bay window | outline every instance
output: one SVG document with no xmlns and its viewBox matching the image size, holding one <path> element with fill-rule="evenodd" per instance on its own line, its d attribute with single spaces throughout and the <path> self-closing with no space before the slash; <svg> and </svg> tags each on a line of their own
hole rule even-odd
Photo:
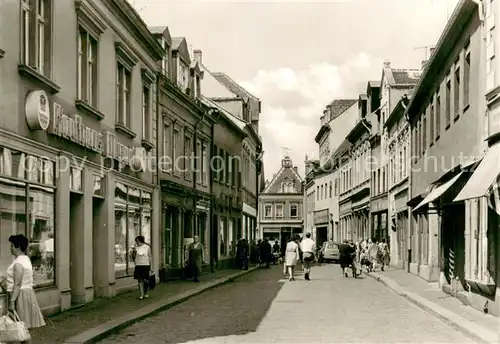
<svg viewBox="0 0 500 344">
<path fill-rule="evenodd" d="M 151 193 L 117 182 L 115 188 L 115 244 L 114 248 L 115 256 L 115 273 L 117 277 L 129 276 L 133 274 L 134 264 L 132 257 L 132 253 L 135 245 L 135 238 L 140 235 L 144 236 L 146 244 L 151 244 L 151 224 L 152 206 L 151 201 L 152 197 Z"/>
</svg>

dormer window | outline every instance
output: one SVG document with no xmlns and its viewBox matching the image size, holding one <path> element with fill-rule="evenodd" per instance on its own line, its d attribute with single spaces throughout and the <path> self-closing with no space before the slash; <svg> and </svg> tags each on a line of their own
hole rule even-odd
<svg viewBox="0 0 500 344">
<path fill-rule="evenodd" d="M 179 60 L 177 78 L 177 82 L 180 88 L 184 91 L 189 88 L 189 66 L 184 63 L 180 58 Z"/>
<path fill-rule="evenodd" d="M 169 64 L 168 56 L 168 52 L 169 48 L 164 37 L 162 37 L 160 41 L 160 43 L 162 47 L 165 51 L 165 54 L 162 59 L 161 64 L 161 68 L 163 75 L 168 76 L 169 68 L 168 64 Z"/>
</svg>

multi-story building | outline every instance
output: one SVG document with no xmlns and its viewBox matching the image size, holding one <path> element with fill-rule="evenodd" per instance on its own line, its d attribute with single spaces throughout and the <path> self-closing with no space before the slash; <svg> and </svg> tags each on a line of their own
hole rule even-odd
<svg viewBox="0 0 500 344">
<path fill-rule="evenodd" d="M 371 101 L 372 108 L 370 118 L 372 124 L 372 137 L 371 141 L 373 166 L 372 164 L 371 211 L 371 232 L 373 237 L 378 240 L 386 239 L 392 251 L 397 245 L 389 239 L 392 239 L 390 227 L 391 217 L 389 203 L 389 176 L 390 162 L 389 158 L 390 154 L 388 147 L 389 137 L 385 124 L 401 97 L 409 92 L 416 84 L 421 73 L 419 69 L 400 69 L 392 68 L 389 61 L 385 61 L 382 71 L 381 80 L 376 84 L 375 95 Z M 373 89 L 369 83 L 367 92 Z"/>
<path fill-rule="evenodd" d="M 469 162 L 484 155 L 485 128 L 487 121 L 484 112 L 486 105 L 484 94 L 484 83 L 486 62 L 483 58 L 483 40 L 481 24 L 481 13 L 475 1 L 461 0 L 457 6 L 437 44 L 412 95 L 405 114 L 410 121 L 412 142 L 412 158 L 410 179 L 411 191 L 410 239 L 408 246 L 411 250 L 410 271 L 430 281 L 440 281 L 455 290 L 483 290 L 482 286 L 488 285 L 491 281 L 485 265 L 480 265 L 488 246 L 477 247 L 487 232 L 488 225 L 484 224 L 488 216 L 487 200 L 483 197 L 460 202 L 476 192 L 482 193 L 480 186 L 472 184 L 460 191 L 470 177 Z M 488 179 L 484 172 L 491 168 L 483 164 L 490 160 L 487 154 L 474 175 L 477 180 Z M 479 260 L 474 260 L 473 254 L 480 256 Z"/>
<path fill-rule="evenodd" d="M 187 246 L 197 234 L 204 247 L 204 262 L 208 264 L 211 250 L 210 243 L 211 222 L 210 217 L 211 202 L 210 163 L 210 148 L 212 143 L 214 120 L 213 114 L 200 102 L 201 84 L 204 74 L 200 67 L 197 55 L 191 58 L 186 38 L 171 38 L 167 28 L 151 28 L 155 37 L 165 50 L 165 54 L 159 65 L 161 69 L 159 76 L 159 113 L 158 120 L 160 130 L 154 134 L 158 136 L 159 168 L 159 181 L 162 191 L 162 234 L 162 278 L 179 277 L 183 271 Z"/>
<path fill-rule="evenodd" d="M 1 226 L 2 230 L 0 268 L 5 270 L 11 261 L 8 238 L 11 233 L 24 233 L 31 241 L 29 253 L 34 266 L 34 281 L 39 303 L 45 313 L 51 313 L 93 300 L 95 296 L 111 296 L 124 289 L 136 286 L 132 277 L 134 266 L 131 251 L 136 236 L 143 235 L 153 248 L 153 260 L 159 261 L 159 191 L 155 186 L 155 173 L 148 167 L 146 155 L 154 156 L 153 145 L 157 62 L 163 58 L 164 51 L 126 0 L 94 1 L 22 1 L 2 2 L 0 21 L 9 34 L 0 36 L 0 47 L 4 52 L 0 64 L 0 117 Z M 47 253 L 53 253 L 55 260 L 45 259 Z"/>
<path fill-rule="evenodd" d="M 409 124 L 404 114 L 405 109 L 409 102 L 409 96 L 403 96 L 396 105 L 384 124 L 384 128 L 387 132 L 388 136 L 388 179 L 389 217 L 390 221 L 389 228 L 391 265 L 398 268 L 403 268 L 405 262 L 407 262 L 408 252 L 407 239 L 409 235 L 408 228 L 408 208 L 409 184 L 408 180 L 411 160 L 410 155 L 410 142 L 411 138 Z"/>
<path fill-rule="evenodd" d="M 266 187 L 259 197 L 259 238 L 268 238 L 271 240 L 279 240 L 282 249 L 287 240 L 294 235 L 300 235 L 303 231 L 303 202 L 302 179 L 299 175 L 296 167 L 289 156 L 285 156 L 282 160 L 280 169 Z"/>
<path fill-rule="evenodd" d="M 314 236 L 314 225 L 315 199 L 315 173 L 319 165 L 319 160 L 310 160 L 306 154 L 304 164 L 305 162 L 305 178 L 303 182 L 304 199 L 303 204 L 303 227 L 305 232 L 311 232 Z"/>
<path fill-rule="evenodd" d="M 250 93 L 226 74 L 218 72 L 210 72 L 204 67 L 206 72 L 210 73 L 213 79 L 227 89 L 220 93 L 220 86 L 214 87 L 210 90 L 206 90 L 204 94 L 241 121 L 246 123 L 244 130 L 247 136 L 242 143 L 242 150 L 240 156 L 241 161 L 243 213 L 242 218 L 242 237 L 252 240 L 256 238 L 257 218 L 257 212 L 259 176 L 262 172 L 262 139 L 258 133 L 261 104 L 259 99 Z M 212 81 L 210 85 L 215 84 Z"/>
<path fill-rule="evenodd" d="M 339 221 L 338 202 L 339 183 L 338 174 L 332 156 L 341 145 L 344 138 L 355 125 L 358 117 L 358 107 L 359 101 L 355 99 L 339 99 L 331 102 L 327 107 L 320 119 L 321 123 L 320 129 L 315 137 L 315 141 L 318 145 L 319 157 L 319 165 L 314 175 L 315 180 L 316 192 L 314 220 L 314 225 L 315 229 L 313 233 L 316 239 L 316 243 L 320 245 L 327 240 L 333 240 L 334 234 Z"/>
<path fill-rule="evenodd" d="M 367 118 L 367 100 L 366 95 L 360 95 L 358 102 L 358 121 L 345 137 L 344 147 L 349 147 L 349 150 L 345 149 L 340 152 L 337 157 L 340 161 L 339 168 L 340 187 L 339 196 L 340 240 L 348 239 L 355 240 L 368 237 L 369 231 L 370 175 L 370 139 L 371 125 Z"/>
</svg>

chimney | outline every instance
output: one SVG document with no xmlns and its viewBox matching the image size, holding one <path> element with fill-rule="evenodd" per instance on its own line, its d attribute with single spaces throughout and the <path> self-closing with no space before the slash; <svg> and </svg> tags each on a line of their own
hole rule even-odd
<svg viewBox="0 0 500 344">
<path fill-rule="evenodd" d="M 433 48 L 432 46 L 429 50 L 430 54 L 430 56 L 432 56 L 435 50 L 434 46 Z"/>
<path fill-rule="evenodd" d="M 428 61 L 429 60 L 423 60 L 421 63 L 421 69 L 423 70 L 425 67 Z"/>
<path fill-rule="evenodd" d="M 389 60 L 385 60 L 384 63 L 384 68 L 390 68 L 391 66 L 391 64 Z"/>
<path fill-rule="evenodd" d="M 202 64 L 202 51 L 200 49 L 196 49 L 193 51 L 194 59 L 194 60 L 198 62 L 200 64 Z"/>
<path fill-rule="evenodd" d="M 295 166 L 293 168 L 296 173 L 298 174 L 298 168 L 299 167 Z"/>
</svg>

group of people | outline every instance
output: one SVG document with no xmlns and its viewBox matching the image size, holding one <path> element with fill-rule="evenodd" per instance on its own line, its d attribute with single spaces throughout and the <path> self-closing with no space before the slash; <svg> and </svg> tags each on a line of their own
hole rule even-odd
<svg viewBox="0 0 500 344">
<path fill-rule="evenodd" d="M 380 266 L 381 271 L 384 271 L 384 267 L 389 265 L 390 259 L 390 254 L 388 245 L 385 239 L 379 240 L 366 238 L 360 242 L 353 243 L 352 241 L 346 240 L 341 244 L 339 245 L 340 257 L 340 264 L 343 276 L 348 277 L 347 269 L 351 267 L 353 277 L 355 278 L 362 273 L 363 269 L 367 272 L 373 271 Z"/>
<path fill-rule="evenodd" d="M 288 275 L 290 282 L 295 280 L 294 274 L 296 266 L 300 260 L 303 264 L 304 276 L 306 280 L 310 280 L 311 266 L 315 259 L 316 244 L 311 238 L 311 234 L 308 232 L 302 240 L 299 235 L 292 237 L 288 242 L 285 248 L 284 261 L 284 274 Z"/>
</svg>

